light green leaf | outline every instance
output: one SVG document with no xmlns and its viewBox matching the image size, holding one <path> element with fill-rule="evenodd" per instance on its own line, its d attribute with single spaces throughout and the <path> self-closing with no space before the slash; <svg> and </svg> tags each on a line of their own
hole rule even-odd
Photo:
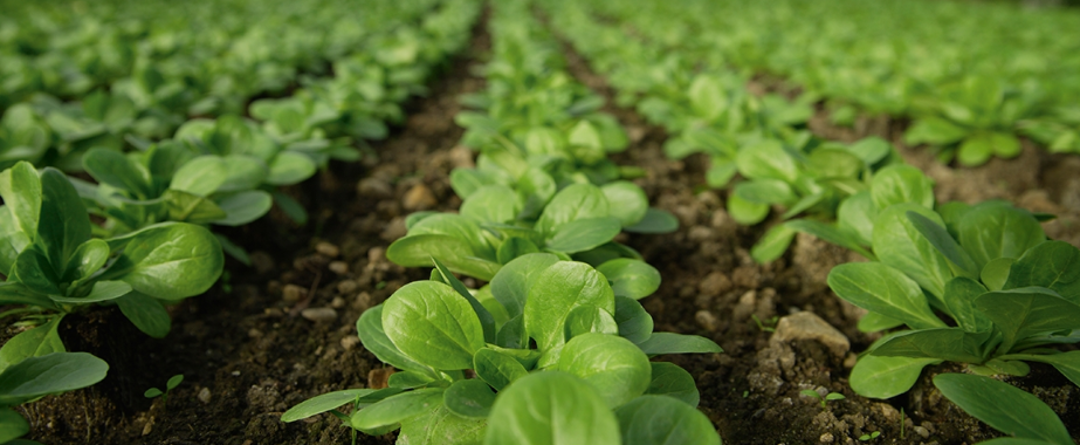
<svg viewBox="0 0 1080 446">
<path fill-rule="evenodd" d="M 387 336 L 402 353 L 415 360 L 438 370 L 463 370 L 472 367 L 474 353 L 484 346 L 484 336 L 480 322 L 470 304 L 448 285 L 431 281 L 421 281 L 408 284 L 399 289 L 387 300 L 382 311 L 382 325 Z"/>
<path fill-rule="evenodd" d="M 887 399 L 900 395 L 908 391 L 918 379 L 924 367 L 931 364 L 940 363 L 939 359 L 927 358 L 890 357 L 868 355 L 860 358 L 850 373 L 850 384 L 853 390 L 859 395 L 870 398 Z"/>
<path fill-rule="evenodd" d="M 618 408 L 615 412 L 619 420 L 624 444 L 705 445 L 721 445 L 721 439 L 710 419 L 692 406 L 669 396 L 655 395 L 643 395 Z"/>
<path fill-rule="evenodd" d="M 492 409 L 484 442 L 490 444 L 621 444 L 619 425 L 615 416 L 604 401 L 587 382 L 569 373 L 556 371 L 541 371 L 520 379 L 500 393 Z"/>
<path fill-rule="evenodd" d="M 944 323 L 934 315 L 918 285 L 899 271 L 887 265 L 876 262 L 841 264 L 831 270 L 827 279 L 828 285 L 841 298 L 861 308 L 895 319 L 903 321 L 913 328 L 920 329 L 946 327 Z"/>
</svg>

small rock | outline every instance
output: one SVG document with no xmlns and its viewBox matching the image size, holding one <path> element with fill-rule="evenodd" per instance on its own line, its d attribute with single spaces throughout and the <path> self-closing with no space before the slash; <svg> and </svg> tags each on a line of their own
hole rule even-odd
<svg viewBox="0 0 1080 446">
<path fill-rule="evenodd" d="M 843 358 L 850 348 L 849 340 L 843 334 L 813 313 L 804 311 L 781 318 L 769 343 L 783 343 L 795 340 L 813 340 L 825 345 L 837 358 Z"/>
<path fill-rule="evenodd" d="M 260 338 L 264 336 L 263 332 L 255 328 L 253 328 L 248 331 L 248 336 L 256 339 Z"/>
<path fill-rule="evenodd" d="M 360 343 L 358 336 L 354 335 L 347 335 L 341 339 L 340 344 L 344 350 L 348 351 L 352 349 Z"/>
<path fill-rule="evenodd" d="M 389 182 L 381 178 L 375 177 L 365 178 L 358 183 L 357 189 L 360 195 L 364 195 L 378 198 L 391 196 L 393 192 L 392 188 Z"/>
<path fill-rule="evenodd" d="M 423 184 L 418 184 L 407 191 L 403 199 L 403 207 L 407 210 L 414 211 L 427 209 L 436 205 L 437 201 L 434 195 L 428 187 Z"/>
<path fill-rule="evenodd" d="M 386 248 L 379 246 L 377 246 L 370 249 L 367 253 L 368 260 L 368 264 L 369 268 L 374 268 L 377 266 L 385 266 L 381 264 L 384 264 L 386 260 L 385 256 Z M 382 269 L 386 268 L 379 268 Z"/>
<path fill-rule="evenodd" d="M 328 242 L 319 242 L 315 248 L 316 252 L 327 256 L 332 258 L 336 258 L 340 253 L 340 248 Z"/>
<path fill-rule="evenodd" d="M 717 296 L 732 289 L 733 285 L 728 276 L 721 272 L 717 271 L 709 274 L 701 281 L 698 287 L 700 293 L 711 296 Z"/>
<path fill-rule="evenodd" d="M 359 288 L 359 284 L 352 280 L 345 280 L 337 283 L 337 289 L 339 293 L 344 294 L 349 294 L 355 291 Z"/>
<path fill-rule="evenodd" d="M 756 307 L 757 293 L 755 290 L 749 290 L 740 297 L 738 302 L 732 310 L 732 319 L 736 321 L 750 320 L 753 313 Z"/>
<path fill-rule="evenodd" d="M 148 435 L 152 432 L 155 420 L 154 417 L 151 416 L 145 425 L 142 431 L 142 435 L 144 436 Z"/>
<path fill-rule="evenodd" d="M 695 315 L 696 322 L 704 329 L 708 331 L 717 331 L 718 327 L 718 318 L 714 314 L 707 310 L 699 310 Z"/>
<path fill-rule="evenodd" d="M 708 240 L 713 237 L 713 230 L 707 227 L 699 225 L 691 227 L 688 233 L 688 238 L 692 241 L 699 242 L 703 241 Z"/>
<path fill-rule="evenodd" d="M 343 275 L 347 273 L 349 269 L 349 267 L 347 263 L 343 261 L 332 261 L 328 266 L 329 269 L 336 274 Z"/>
<path fill-rule="evenodd" d="M 448 152 L 449 158 L 455 168 L 472 168 L 476 166 L 473 158 L 473 153 L 468 147 L 458 145 L 454 147 Z"/>
<path fill-rule="evenodd" d="M 858 360 L 858 356 L 854 353 L 848 353 L 844 360 L 843 365 L 846 368 L 851 369 L 856 365 Z"/>
<path fill-rule="evenodd" d="M 301 300 L 306 294 L 307 290 L 304 288 L 294 284 L 288 284 L 283 287 L 282 292 L 282 296 L 285 301 L 290 302 L 297 302 Z"/>
<path fill-rule="evenodd" d="M 760 276 L 760 272 L 757 266 L 743 266 L 735 269 L 732 274 L 732 280 L 735 285 L 746 288 L 753 289 L 759 287 Z"/>
<path fill-rule="evenodd" d="M 925 439 L 929 437 L 930 433 L 925 427 L 919 426 L 915 426 L 913 429 L 918 435 Z"/>
<path fill-rule="evenodd" d="M 210 404 L 212 396 L 211 392 L 208 388 L 204 387 L 200 389 L 197 395 L 198 400 L 205 404 Z"/>
<path fill-rule="evenodd" d="M 338 296 L 337 296 L 332 299 L 332 300 L 330 304 L 330 307 L 336 309 L 340 309 L 344 307 L 345 305 L 345 301 L 342 297 Z"/>
<path fill-rule="evenodd" d="M 891 405 L 887 403 L 876 403 L 875 405 L 882 413 L 886 420 L 891 422 L 896 421 L 897 423 L 900 419 L 900 413 Z"/>
<path fill-rule="evenodd" d="M 931 434 L 934 433 L 936 429 L 934 423 L 933 423 L 929 421 L 922 421 L 921 426 L 928 430 Z"/>
<path fill-rule="evenodd" d="M 381 239 L 389 241 L 394 241 L 406 235 L 407 233 L 407 228 L 405 224 L 405 219 L 399 216 L 393 218 L 390 223 L 386 224 L 384 230 L 379 234 Z"/>
<path fill-rule="evenodd" d="M 357 310 L 364 311 L 371 307 L 372 296 L 366 291 L 358 294 L 354 300 L 352 307 Z"/>
<path fill-rule="evenodd" d="M 308 308 L 301 311 L 301 315 L 306 319 L 316 322 L 326 322 L 336 320 L 337 316 L 337 312 L 333 308 L 318 307 L 316 308 Z"/>
<path fill-rule="evenodd" d="M 834 437 L 832 433 L 830 433 L 826 432 L 819 437 L 819 443 L 824 444 L 832 444 L 834 441 Z"/>
<path fill-rule="evenodd" d="M 379 368 L 373 369 L 368 373 L 368 388 L 373 389 L 382 389 L 387 387 L 389 378 L 394 372 L 394 368 Z"/>
</svg>

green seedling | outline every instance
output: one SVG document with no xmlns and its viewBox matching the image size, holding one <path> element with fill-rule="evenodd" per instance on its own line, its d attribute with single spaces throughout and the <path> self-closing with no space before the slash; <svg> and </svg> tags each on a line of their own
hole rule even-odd
<svg viewBox="0 0 1080 446">
<path fill-rule="evenodd" d="M 800 392 L 800 394 L 806 396 L 814 398 L 820 401 L 821 408 L 826 409 L 828 401 L 840 400 L 845 399 L 845 396 L 839 393 L 834 392 L 830 392 L 823 397 L 816 391 L 811 389 L 805 389 Z"/>
<path fill-rule="evenodd" d="M 763 332 L 775 332 L 775 326 L 780 316 L 773 316 L 763 323 L 755 314 L 750 315 L 756 324 L 759 329 Z M 764 325 L 767 323 L 768 325 Z"/>
<path fill-rule="evenodd" d="M 184 379 L 184 375 L 178 374 L 171 377 L 167 382 L 164 391 L 155 387 L 152 387 L 144 392 L 144 397 L 153 399 L 160 396 L 163 405 L 167 404 L 167 400 L 169 395 L 169 392 L 179 386 Z"/>
<path fill-rule="evenodd" d="M 623 297 L 600 271 L 580 262 L 561 261 L 553 254 L 531 253 L 504 265 L 487 287 L 468 291 L 439 260 L 432 281 L 413 282 L 399 289 L 385 303 L 364 312 L 357 324 L 361 342 L 381 360 L 402 371 L 391 376 L 388 390 L 357 389 L 320 396 L 292 408 L 281 417 L 288 423 L 353 402 L 356 410 L 344 418 L 347 426 L 372 435 L 400 429 L 399 438 L 426 443 L 490 442 L 497 443 L 552 443 L 555 435 L 576 443 L 634 441 L 655 443 L 672 434 L 682 442 L 718 442 L 714 428 L 695 408 L 700 397 L 689 373 L 671 363 L 649 362 L 649 356 L 672 353 L 701 353 L 721 351 L 712 341 L 696 336 L 652 332 L 652 320 L 635 298 Z M 445 308 L 440 312 L 417 314 L 416 308 Z M 555 418 L 577 421 L 556 429 Z M 532 405 L 537 394 L 545 394 L 543 406 Z M 681 428 L 660 419 L 679 420 Z M 464 375 L 466 369 L 473 370 L 475 378 Z M 654 417 L 659 411 L 672 417 Z"/>
<path fill-rule="evenodd" d="M 869 434 L 864 434 L 859 437 L 860 442 L 861 441 L 867 441 L 878 438 L 881 434 L 880 431 L 875 431 Z"/>
</svg>

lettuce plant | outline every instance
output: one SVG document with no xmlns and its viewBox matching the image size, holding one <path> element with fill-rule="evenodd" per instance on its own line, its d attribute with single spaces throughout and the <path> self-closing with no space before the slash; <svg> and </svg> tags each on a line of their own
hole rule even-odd
<svg viewBox="0 0 1080 446">
<path fill-rule="evenodd" d="M 372 435 L 400 429 L 399 443 L 424 443 L 635 442 L 719 443 L 709 420 L 694 409 L 700 397 L 690 374 L 671 363 L 650 363 L 648 357 L 659 354 L 720 352 L 715 342 L 696 336 L 652 332 L 652 319 L 636 300 L 654 291 L 657 284 L 629 275 L 621 275 L 622 268 L 593 268 L 583 263 L 559 260 L 554 254 L 532 253 L 513 260 L 496 274 L 487 290 L 469 291 L 437 260 L 432 281 L 415 282 L 402 287 L 383 304 L 366 311 L 357 323 L 358 333 L 366 349 L 401 371 L 391 375 L 388 389 L 351 389 L 315 397 L 290 409 L 282 418 L 286 423 L 331 410 L 349 427 Z M 350 416 L 335 410 L 350 403 L 357 409 Z M 539 406 L 535 395 L 545 395 Z"/>
<path fill-rule="evenodd" d="M 22 162 L 0 173 L 0 196 L 5 202 L 0 208 L 0 271 L 7 279 L 0 283 L 0 303 L 27 306 L 15 311 L 36 327 L 16 335 L 0 348 L 0 364 L 13 364 L 25 358 L 64 350 L 57 331 L 62 317 L 93 304 L 117 305 L 126 317 L 142 331 L 154 337 L 164 337 L 172 324 L 164 305 L 205 292 L 220 276 L 224 264 L 220 244 L 207 229 L 193 224 L 170 222 L 152 225 L 122 236 L 105 239 L 93 237 L 89 213 L 66 175 L 50 167 L 39 172 L 28 163 Z"/>
<path fill-rule="evenodd" d="M 918 203 L 898 203 L 885 208 L 873 222 L 873 248 L 878 261 L 837 265 L 828 276 L 829 287 L 840 297 L 871 312 L 860 324 L 861 329 L 874 330 L 906 325 L 907 329 L 891 332 L 873 344 L 852 369 L 850 381 L 854 391 L 867 397 L 888 398 L 908 391 L 925 366 L 948 361 L 965 364 L 975 374 L 1024 376 L 1030 371 L 1029 361 L 1050 364 L 1076 385 L 1080 385 L 1080 355 L 1075 351 L 1063 352 L 1050 347 L 1080 342 L 1080 250 L 1068 243 L 1047 240 L 1035 215 L 1004 203 L 991 201 L 972 206 L 953 202 L 939 207 L 937 213 Z M 989 390 L 985 381 L 972 381 L 976 384 L 952 387 L 954 401 Z"/>
<path fill-rule="evenodd" d="M 30 427 L 26 419 L 14 410 L 14 406 L 33 401 L 47 395 L 58 394 L 90 386 L 104 379 L 109 367 L 104 361 L 88 353 L 75 353 L 54 352 L 24 359 L 17 363 L 0 365 L 0 442 L 7 444 L 17 444 L 22 436 L 29 433 Z"/>
</svg>

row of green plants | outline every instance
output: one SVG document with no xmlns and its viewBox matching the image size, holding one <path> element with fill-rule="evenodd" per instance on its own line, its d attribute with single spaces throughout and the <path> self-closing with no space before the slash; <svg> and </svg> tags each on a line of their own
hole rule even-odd
<svg viewBox="0 0 1080 446">
<path fill-rule="evenodd" d="M 403 266 L 432 267 L 431 280 L 409 283 L 392 294 L 387 301 L 366 311 L 357 322 L 358 335 L 366 349 L 397 369 L 384 389 L 350 389 L 317 396 L 289 409 L 281 418 L 288 423 L 329 411 L 355 432 L 377 435 L 399 429 L 399 444 L 718 444 L 720 439 L 710 420 L 696 409 L 700 397 L 691 374 L 669 362 L 650 362 L 649 357 L 662 354 L 720 352 L 715 342 L 698 336 L 653 332 L 653 320 L 638 301 L 659 288 L 659 273 L 630 248 L 611 240 L 622 231 L 663 232 L 675 230 L 678 222 L 668 213 L 650 208 L 643 190 L 624 179 L 640 172 L 613 165 L 606 154 L 627 148 L 626 135 L 611 115 L 596 111 L 604 101 L 569 77 L 557 42 L 532 15 L 527 1 L 494 2 L 489 28 L 493 47 L 491 60 L 485 65 L 486 91 L 462 99 L 475 110 L 460 113 L 456 120 L 467 129 L 463 143 L 479 152 L 476 168 L 456 168 L 451 174 L 452 189 L 464 200 L 458 213 L 417 212 L 408 217 L 408 233 L 388 247 L 387 258 Z M 468 289 L 454 273 L 488 282 L 478 289 Z M 348 413 L 337 410 L 345 404 L 354 409 Z"/>
<path fill-rule="evenodd" d="M 50 37 L 42 41 L 58 45 L 37 51 L 18 46 L 20 32 L 37 35 L 33 19 L 15 30 L 10 48 L 15 54 L 0 53 L 0 66 L 16 70 L 20 56 L 29 63 L 60 59 L 72 64 L 85 63 L 88 69 L 106 69 L 94 58 L 106 58 L 113 51 L 130 55 L 115 70 L 117 76 L 106 76 L 84 89 L 59 93 L 30 81 L 31 74 L 7 75 L 5 86 L 22 88 L 7 105 L 0 98 L 0 168 L 5 168 L 22 159 L 72 172 L 82 170 L 81 157 L 93 147 L 126 150 L 145 148 L 149 143 L 171 137 L 191 119 L 249 115 L 261 121 L 274 121 L 270 133 L 285 144 L 348 146 L 350 140 L 376 139 L 386 136 L 385 121 L 401 120 L 400 102 L 409 95 L 422 92 L 422 80 L 442 52 L 460 45 L 461 40 L 444 11 L 458 9 L 438 0 L 414 0 L 368 8 L 360 15 L 347 3 L 327 1 L 313 14 L 286 4 L 257 7 L 262 13 L 246 14 L 256 5 L 249 2 L 222 2 L 209 9 L 177 4 L 179 23 L 160 18 L 162 11 L 152 12 L 169 26 L 152 26 L 107 44 L 95 41 L 111 34 L 106 31 L 91 33 L 87 29 L 120 29 L 131 23 L 123 19 L 134 12 L 68 17 L 66 26 L 48 27 Z M 266 104 L 247 107 L 255 97 L 288 95 L 299 87 L 307 100 L 284 107 Z M 38 77 L 75 75 L 79 68 L 42 66 L 30 69 Z M 204 32 L 194 31 L 187 25 L 192 21 L 208 24 Z M 33 18 L 45 13 L 37 8 L 30 8 Z M 80 85 L 68 78 L 60 86 Z M 200 20 L 208 12 L 214 19 Z M 78 45 L 67 47 L 73 39 Z"/>
<path fill-rule="evenodd" d="M 831 271 L 827 282 L 838 296 L 870 312 L 858 324 L 863 332 L 891 330 L 862 354 L 849 378 L 854 392 L 871 398 L 889 398 L 908 392 L 926 366 L 948 362 L 964 364 L 970 374 L 940 373 L 933 381 L 943 394 L 967 412 L 1010 436 L 995 441 L 1051 444 L 1072 443 L 1070 435 L 1053 411 L 1035 396 L 988 376 L 1027 376 L 1030 362 L 1047 363 L 1080 386 L 1080 355 L 1052 347 L 1080 342 L 1080 250 L 1065 242 L 1048 240 L 1039 223 L 1054 216 L 1032 213 L 997 200 L 970 205 L 957 202 L 935 203 L 932 181 L 920 171 L 895 159 L 870 174 L 863 163 L 858 170 L 867 173 L 861 186 L 843 189 L 834 206 L 834 220 L 797 219 L 778 224 L 755 247 L 755 257 L 763 261 L 782 255 L 794 231 L 805 231 L 867 257 L 868 262 L 842 264 Z M 623 36 L 622 41 L 599 37 L 623 34 L 617 28 L 603 25 L 586 11 L 570 12 L 555 8 L 571 7 L 568 2 L 550 5 L 554 24 L 601 69 L 612 69 L 620 41 L 639 55 L 642 43 Z M 812 165 L 790 162 L 799 149 L 788 142 L 776 139 L 767 144 L 749 143 L 739 148 L 738 156 L 759 161 L 761 165 L 738 164 L 739 174 L 753 182 L 769 175 L 778 180 L 812 174 Z M 737 185 L 729 198 L 729 206 L 740 198 Z M 845 164 L 834 157 L 827 165 L 835 169 Z M 767 196 L 782 196 L 779 186 Z"/>
<path fill-rule="evenodd" d="M 96 306 L 115 306 L 141 331 L 157 339 L 166 336 L 172 323 L 166 306 L 205 292 L 221 277 L 226 252 L 246 262 L 245 251 L 209 228 L 244 225 L 266 214 L 274 203 L 300 223 L 307 217 L 303 207 L 276 188 L 308 179 L 331 159 L 354 160 L 360 156 L 354 146 L 325 139 L 324 134 L 366 118 L 385 136 L 386 121 L 400 116 L 400 104 L 410 95 L 423 93 L 422 82 L 450 55 L 464 48 L 482 5 L 474 0 L 447 0 L 410 29 L 397 29 L 383 37 L 389 39 L 407 36 L 406 50 L 392 44 L 382 49 L 393 53 L 344 60 L 335 78 L 314 82 L 297 93 L 308 101 L 297 108 L 288 99 L 255 101 L 251 114 L 266 119 L 262 122 L 237 116 L 188 120 L 172 138 L 153 143 L 135 141 L 134 150 L 124 154 L 114 148 L 91 146 L 80 158 L 81 167 L 95 182 L 70 177 L 54 167 L 35 168 L 28 160 L 19 161 L 0 173 L 0 304 L 10 307 L 0 317 L 16 317 L 17 333 L 0 348 L 0 398 L 5 408 L 0 419 L 0 443 L 18 439 L 30 430 L 25 418 L 10 408 L 45 395 L 86 387 L 103 379 L 109 365 L 88 353 L 68 353 L 58 333 L 65 316 Z M 378 110 L 377 119 L 356 117 L 358 110 Z M 358 77 L 368 75 L 375 83 L 357 84 Z M 319 91 L 337 91 L 340 96 L 320 95 Z M 417 5 L 405 2 L 405 11 Z"/>
<path fill-rule="evenodd" d="M 653 2 L 630 9 L 620 2 L 593 6 L 594 10 L 672 49 L 687 49 L 737 69 L 747 76 L 763 72 L 781 76 L 800 86 L 803 101 L 824 100 L 834 124 L 851 125 L 858 114 L 909 117 L 914 122 L 904 135 L 907 144 L 930 144 L 945 161 L 954 158 L 964 165 L 981 165 L 992 157 L 1012 158 L 1020 152 L 1020 136 L 1028 136 L 1054 152 L 1080 153 L 1080 83 L 1073 74 L 1080 65 L 1073 39 L 1080 28 L 1080 15 L 1071 10 L 1024 9 L 1019 5 L 889 1 L 870 3 L 842 0 L 806 4 L 791 0 L 767 7 L 752 1 L 725 2 L 721 5 L 703 1 L 690 0 L 677 2 Z M 648 17 L 664 17 L 663 21 L 651 21 Z"/>
</svg>

